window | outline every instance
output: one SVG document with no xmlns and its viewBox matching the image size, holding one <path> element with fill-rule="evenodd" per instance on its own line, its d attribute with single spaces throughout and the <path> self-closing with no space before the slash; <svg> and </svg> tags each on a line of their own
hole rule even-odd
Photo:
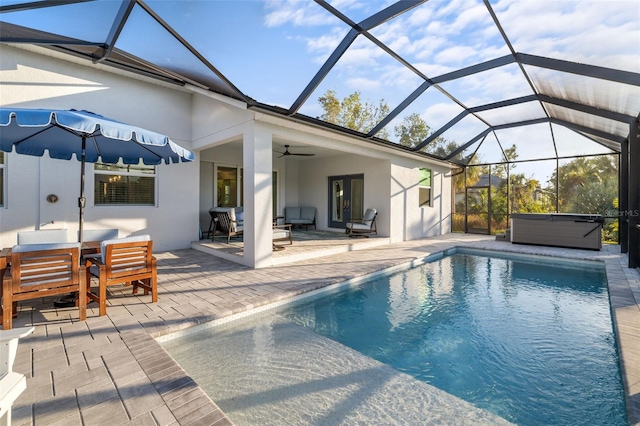
<svg viewBox="0 0 640 426">
<path fill-rule="evenodd" d="M 238 168 L 234 166 L 217 166 L 217 202 L 216 206 L 221 207 L 235 207 L 239 206 L 238 199 L 242 197 L 241 193 L 242 189 L 241 177 L 238 176 Z"/>
<path fill-rule="evenodd" d="M 1 151 L 0 152 L 0 206 L 4 206 L 5 202 L 4 203 L 5 192 L 4 188 L 5 176 L 5 153 Z"/>
<path fill-rule="evenodd" d="M 430 169 L 420 168 L 419 170 L 420 174 L 419 187 L 419 206 L 422 207 L 431 206 L 431 182 L 432 172 Z"/>
<path fill-rule="evenodd" d="M 156 171 L 155 166 L 148 166 L 141 163 L 134 165 L 126 165 L 121 162 L 114 164 L 95 163 L 94 168 L 95 179 L 94 188 L 94 205 L 155 205 L 155 191 Z"/>
</svg>

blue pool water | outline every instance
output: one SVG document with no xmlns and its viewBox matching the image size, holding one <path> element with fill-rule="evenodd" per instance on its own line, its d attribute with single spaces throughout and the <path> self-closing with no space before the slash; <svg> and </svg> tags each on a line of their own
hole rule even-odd
<svg viewBox="0 0 640 426">
<path fill-rule="evenodd" d="M 236 364 L 252 371 L 233 387 L 243 387 L 247 381 L 266 382 L 279 375 L 304 376 L 297 361 L 302 357 L 313 359 L 315 351 L 276 358 L 271 354 L 259 355 L 256 346 L 274 354 L 280 346 L 313 345 L 296 334 L 291 325 L 326 337 L 432 386 L 514 423 L 522 425 L 626 425 L 626 413 L 618 359 L 612 327 L 604 268 L 586 262 L 563 264 L 523 257 L 509 258 L 455 254 L 416 268 L 372 281 L 350 289 L 326 294 L 279 310 L 277 324 L 272 313 L 256 322 L 206 337 L 198 336 L 165 345 L 178 362 L 197 365 L 201 372 L 185 369 L 200 383 L 199 376 L 222 378 Z M 273 416 L 278 410 L 268 408 L 263 399 L 278 400 L 273 395 L 291 388 L 297 389 L 290 397 L 317 392 L 300 383 L 318 383 L 314 379 L 246 391 L 255 399 L 243 394 L 215 393 L 230 383 L 212 381 L 208 392 L 224 411 L 244 411 L 260 406 Z M 223 346 L 232 354 L 215 354 L 214 347 Z M 312 414 L 305 414 L 294 423 L 304 424 Z M 267 424 L 256 417 L 245 421 Z M 199 351 L 204 354 L 194 362 L 194 354 Z M 330 357 L 322 354 L 312 364 Z M 326 345 L 318 348 L 316 355 L 326 350 Z M 243 373 L 241 369 L 233 372 L 234 377 Z M 249 357 L 250 361 L 239 361 L 243 356 Z M 242 417 L 231 419 L 242 424 Z M 240 345 L 236 339 L 248 339 Z M 372 421 L 365 412 L 362 418 Z M 310 403 L 299 402 L 300 408 Z M 265 370 L 265 377 L 257 377 Z M 379 421 L 384 422 L 384 412 Z"/>
</svg>

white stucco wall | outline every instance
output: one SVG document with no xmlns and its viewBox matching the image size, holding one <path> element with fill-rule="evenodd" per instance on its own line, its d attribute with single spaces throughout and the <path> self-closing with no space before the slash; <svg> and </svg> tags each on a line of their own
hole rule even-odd
<svg viewBox="0 0 640 426">
<path fill-rule="evenodd" d="M 191 149 L 191 121 L 192 101 L 190 93 L 129 76 L 122 72 L 106 72 L 104 67 L 73 59 L 74 62 L 58 59 L 56 54 L 35 48 L 36 53 L 2 44 L 0 58 L 0 104 L 5 107 L 9 106 L 31 108 L 84 109 L 131 124 L 166 134 L 178 144 Z M 7 188 L 5 206 L 0 207 L 0 247 L 15 245 L 17 231 L 39 229 L 68 228 L 71 241 L 77 237 L 80 164 L 77 160 L 66 161 L 11 154 L 7 156 Z M 157 167 L 157 205 L 151 207 L 93 206 L 93 166 L 88 164 L 86 184 L 87 207 L 85 211 L 85 229 L 115 227 L 120 228 L 120 235 L 150 233 L 154 241 L 154 251 L 189 247 L 190 242 L 198 239 L 199 165 L 197 160 L 192 163 L 161 165 Z M 59 195 L 61 200 L 56 204 L 47 203 L 45 197 L 51 193 Z"/>
<path fill-rule="evenodd" d="M 391 166 L 392 173 L 391 186 L 391 214 L 394 219 L 391 224 L 391 236 L 393 241 L 410 240 L 444 234 L 451 232 L 451 174 L 448 168 L 408 161 L 402 161 Z M 421 167 L 432 169 L 432 183 L 431 206 L 420 207 L 418 186 L 419 178 L 419 171 Z"/>
<path fill-rule="evenodd" d="M 307 159 L 299 161 L 298 168 L 304 171 L 304 176 L 300 175 L 298 183 L 298 202 L 290 204 L 288 199 L 286 205 L 313 206 L 317 208 L 316 224 L 318 229 L 329 230 L 328 223 L 328 180 L 329 176 L 364 174 L 364 208 L 372 207 L 377 209 L 378 215 L 376 221 L 379 235 L 389 236 L 389 206 L 390 202 L 389 195 L 390 164 L 389 160 L 377 159 L 351 154 L 345 154 L 326 158 L 317 159 Z"/>
</svg>

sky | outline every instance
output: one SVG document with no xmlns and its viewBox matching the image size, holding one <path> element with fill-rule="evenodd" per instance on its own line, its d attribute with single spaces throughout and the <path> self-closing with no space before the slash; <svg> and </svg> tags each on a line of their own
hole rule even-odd
<svg viewBox="0 0 640 426">
<path fill-rule="evenodd" d="M 262 103 L 289 108 L 351 28 L 312 0 L 234 0 L 186 1 L 146 0 L 147 4 L 244 94 Z M 511 53 L 484 3 L 480 0 L 430 0 L 370 30 L 370 34 L 391 48 L 418 71 L 412 72 L 365 37 L 359 35 L 298 111 L 315 118 L 323 114 L 318 99 L 328 90 L 334 90 L 340 99 L 358 90 L 363 100 L 375 104 L 383 99 L 392 110 L 424 81 L 417 72 L 430 78 Z M 516 52 L 542 56 L 636 72 L 640 72 L 640 2 L 636 0 L 615 1 L 609 0 L 490 0 L 491 6 Z M 451 94 L 467 108 L 531 94 L 532 90 L 519 65 L 511 64 L 441 84 L 442 92 L 433 86 L 428 89 L 387 127 L 392 141 L 398 141 L 393 130 L 403 117 L 417 112 L 434 131 L 464 110 L 446 95 Z M 72 37 L 101 41 L 105 39 L 120 3 L 112 0 L 92 2 L 3 15 L 2 20 Z M 137 5 L 115 46 L 152 62 L 196 75 L 211 75 L 210 71 L 169 35 L 141 8 Z M 533 83 L 549 82 L 549 90 L 593 104 L 606 100 L 607 92 L 627 94 L 626 105 L 607 105 L 615 109 L 640 111 L 640 90 L 617 83 L 602 84 L 591 79 L 524 65 Z M 555 156 L 549 123 L 496 132 L 505 149 L 515 143 L 520 159 Z M 559 155 L 590 154 L 610 151 L 571 131 L 552 125 Z M 546 116 L 538 103 L 530 103 L 479 113 L 480 118 L 493 125 Z M 360 22 L 395 2 L 374 0 L 335 0 L 328 3 L 355 22 Z M 468 116 L 442 136 L 464 144 L 488 127 L 480 119 Z M 495 135 L 490 134 L 478 152 L 483 162 L 501 161 Z M 522 171 L 544 181 L 545 170 L 539 165 L 517 167 Z M 79 21 L 77 17 L 90 15 L 92 19 Z"/>
</svg>

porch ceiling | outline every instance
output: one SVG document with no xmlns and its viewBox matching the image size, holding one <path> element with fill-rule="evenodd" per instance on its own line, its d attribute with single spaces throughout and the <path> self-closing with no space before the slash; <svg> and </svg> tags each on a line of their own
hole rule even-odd
<svg viewBox="0 0 640 426">
<path fill-rule="evenodd" d="M 640 9 L 636 1 L 570 1 L 556 2 L 477 0 L 442 2 L 425 0 L 346 2 L 318 0 L 314 2 L 150 1 L 42 1 L 5 0 L 0 8 L 0 42 L 34 44 L 171 83 L 195 86 L 246 102 L 250 108 L 257 108 L 335 128 L 320 119 L 323 112 L 316 100 L 332 89 L 340 99 L 355 91 L 374 105 L 383 98 L 390 108 L 377 116 L 371 128 L 343 131 L 392 146 L 402 141 L 395 129 L 414 113 L 431 127 L 426 135 L 413 137 L 409 147 L 413 151 L 464 164 L 470 161 L 496 163 L 506 160 L 505 150 L 517 144 L 519 154 L 535 159 L 618 152 L 640 110 Z M 313 147 L 316 158 L 336 151 Z M 79 16 L 91 17 L 91 25 L 78 25 Z"/>
</svg>

